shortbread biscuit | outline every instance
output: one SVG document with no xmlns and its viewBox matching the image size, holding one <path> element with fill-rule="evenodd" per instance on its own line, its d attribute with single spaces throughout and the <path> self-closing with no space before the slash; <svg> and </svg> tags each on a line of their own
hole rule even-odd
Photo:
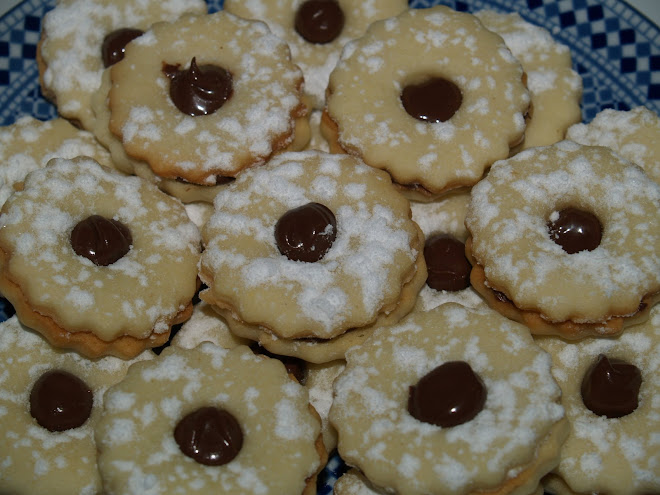
<svg viewBox="0 0 660 495">
<path fill-rule="evenodd" d="M 658 213 L 660 187 L 639 168 L 606 148 L 579 145 L 568 140 L 551 146 L 531 149 L 494 165 L 486 178 L 472 189 L 472 197 L 466 220 L 471 235 L 466 248 L 474 266 L 471 273 L 472 284 L 492 306 L 513 319 L 526 323 L 534 334 L 557 334 L 569 339 L 619 334 L 625 326 L 644 320 L 660 292 L 660 217 Z"/>
<path fill-rule="evenodd" d="M 370 168 L 354 157 L 311 151 L 280 154 L 264 166 L 246 171 L 215 198 L 215 212 L 203 230 L 205 247 L 200 266 L 200 279 L 210 288 L 199 295 L 220 309 L 233 330 L 231 320 L 282 340 L 315 338 L 326 341 L 372 324 L 379 318 L 397 320 L 411 309 L 426 274 L 421 249 L 424 236 L 411 218 L 409 203 L 393 187 L 387 174 Z M 287 354 L 272 349 L 263 345 L 276 354 Z"/>
<path fill-rule="evenodd" d="M 202 14 L 208 9 L 204 0 L 169 0 L 165 2 L 146 0 L 116 0 L 112 2 L 101 0 L 58 0 L 55 7 L 44 16 L 41 39 L 38 45 L 37 58 L 40 74 L 40 82 L 44 95 L 56 104 L 60 115 L 91 131 L 94 120 L 90 98 L 99 87 L 104 66 L 104 41 L 107 36 L 127 28 L 143 31 L 155 22 L 173 20 L 186 12 Z M 109 53 L 117 49 L 110 44 Z M 117 39 L 122 40 L 121 34 Z"/>
<path fill-rule="evenodd" d="M 105 357 L 94 361 L 86 359 L 75 352 L 63 352 L 52 347 L 39 335 L 21 324 L 15 316 L 0 324 L 0 442 L 0 492 L 16 495 L 89 495 L 103 492 L 98 471 L 94 427 L 100 415 L 105 389 L 123 379 L 129 366 L 136 362 L 151 359 L 153 355 L 146 351 L 133 360 L 123 360 L 113 357 Z"/>
<path fill-rule="evenodd" d="M 13 194 L 4 205 L 0 219 L 0 289 L 14 307 L 21 321 L 41 333 L 56 347 L 72 348 L 90 357 L 110 354 L 125 357 L 134 356 L 146 348 L 161 345 L 167 340 L 171 325 L 188 319 L 192 308 L 191 300 L 197 289 L 197 267 L 200 251 L 200 236 L 197 228 L 189 219 L 182 204 L 141 179 L 125 176 L 101 166 L 90 158 L 81 157 L 73 160 L 53 159 L 46 168 L 34 171 L 27 176 L 23 191 Z"/>
<path fill-rule="evenodd" d="M 265 23 L 243 19 L 223 11 L 201 16 L 186 15 L 171 23 L 159 23 L 127 46 L 124 58 L 110 68 L 112 84 L 108 97 L 110 112 L 109 128 L 121 141 L 127 155 L 134 159 L 146 162 L 157 176 L 212 187 L 250 166 L 262 164 L 277 152 L 291 146 L 301 149 L 309 139 L 308 128 L 297 127 L 297 120 L 306 116 L 307 109 L 302 96 L 303 77 L 301 71 L 291 60 L 287 44 L 273 35 Z M 308 133 L 297 140 L 296 130 Z"/>
<path fill-rule="evenodd" d="M 376 330 L 363 345 L 348 351 L 346 368 L 334 382 L 335 395 L 329 419 L 338 431 L 338 452 L 349 466 L 358 467 L 375 488 L 401 495 L 437 493 L 457 494 L 500 493 L 528 495 L 538 488 L 540 478 L 557 465 L 561 445 L 569 429 L 560 402 L 560 390 L 550 372 L 551 358 L 534 343 L 526 327 L 511 321 L 488 308 L 476 310 L 449 303 L 430 311 L 412 313 L 396 325 Z"/>
<path fill-rule="evenodd" d="M 553 356 L 553 375 L 562 389 L 562 400 L 570 426 L 570 433 L 562 449 L 559 465 L 543 481 L 547 491 L 556 495 L 572 495 L 586 493 L 607 493 L 613 495 L 624 495 L 658 493 L 660 489 L 660 444 L 657 440 L 660 423 L 657 405 L 660 389 L 660 306 L 655 305 L 647 322 L 632 327 L 616 339 L 588 338 L 576 343 L 568 343 L 560 339 L 549 337 L 538 338 L 536 342 Z"/>
<path fill-rule="evenodd" d="M 410 9 L 396 17 L 373 23 L 363 37 L 347 44 L 329 82 L 327 101 L 322 127 L 333 151 L 343 151 L 360 156 L 368 165 L 388 171 L 409 197 L 422 200 L 435 198 L 450 190 L 476 183 L 492 163 L 509 155 L 510 148 L 522 140 L 525 127 L 524 115 L 529 105 L 529 94 L 523 82 L 523 70 L 499 36 L 486 29 L 476 17 L 441 6 L 424 9 Z"/>
<path fill-rule="evenodd" d="M 625 158 L 642 167 L 649 177 L 660 184 L 660 119 L 656 113 L 643 106 L 639 106 L 627 111 L 608 109 L 601 111 L 588 123 L 575 124 L 568 129 L 566 138 L 585 145 L 605 146 L 611 148 Z"/>
<path fill-rule="evenodd" d="M 568 127 L 579 122 L 582 118 L 580 106 L 582 95 L 582 78 L 572 67 L 572 61 L 569 47 L 555 40 L 550 32 L 546 29 L 526 21 L 517 13 L 502 13 L 490 10 L 482 10 L 474 13 L 487 28 L 501 36 L 512 53 L 520 62 L 525 73 L 526 82 L 531 98 L 531 103 L 527 118 L 524 141 L 516 147 L 515 151 L 537 146 L 543 146 L 553 144 L 564 139 Z"/>
<path fill-rule="evenodd" d="M 280 361 L 254 355 L 248 347 L 240 346 L 229 351 L 207 342 L 193 349 L 170 347 L 164 350 L 159 359 L 131 367 L 125 379 L 106 393 L 103 413 L 96 428 L 100 470 L 106 492 L 141 495 L 148 489 L 149 493 L 167 495 L 201 493 L 284 494 L 314 494 L 316 476 L 327 459 L 321 439 L 319 417 L 310 405 L 306 389 L 289 378 Z M 197 443 L 197 435 L 200 430 L 205 432 Z"/>
<path fill-rule="evenodd" d="M 225 0 L 223 9 L 242 17 L 260 20 L 266 22 L 275 34 L 286 41 L 291 49 L 293 61 L 302 69 L 305 80 L 305 92 L 311 96 L 313 108 L 322 109 L 325 102 L 325 94 L 329 76 L 336 64 L 343 46 L 349 41 L 362 36 L 372 22 L 400 14 L 408 8 L 407 0 L 379 0 L 375 2 L 358 2 L 351 0 L 261 0 L 254 1 L 233 0 Z"/>
<path fill-rule="evenodd" d="M 48 121 L 41 121 L 29 116 L 23 116 L 13 124 L 0 128 L 0 207 L 15 190 L 21 189 L 24 178 L 30 172 L 39 168 L 43 168 L 51 158 L 65 158 L 70 159 L 79 156 L 89 156 L 104 166 L 113 167 L 113 163 L 107 150 L 99 144 L 91 133 L 76 128 L 64 119 L 58 118 Z"/>
</svg>

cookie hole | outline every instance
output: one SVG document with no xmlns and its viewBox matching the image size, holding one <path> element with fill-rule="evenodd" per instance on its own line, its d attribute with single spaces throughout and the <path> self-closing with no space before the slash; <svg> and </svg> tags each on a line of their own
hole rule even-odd
<svg viewBox="0 0 660 495">
<path fill-rule="evenodd" d="M 311 43 L 316 44 L 324 44 L 329 43 L 336 39 L 341 33 L 343 29 L 345 21 L 344 13 L 339 4 L 336 0 L 307 0 L 300 5 L 295 14 L 294 23 L 295 30 L 302 38 Z"/>
<path fill-rule="evenodd" d="M 280 218 L 275 226 L 275 240 L 280 253 L 292 261 L 315 262 L 321 260 L 330 249 L 336 237 L 337 230 L 336 219 L 332 211 L 322 204 L 312 202 L 288 211 Z"/>
<path fill-rule="evenodd" d="M 470 286 L 470 279 L 471 265 L 465 255 L 465 244 L 449 234 L 434 234 L 425 241 L 424 256 L 428 270 L 427 285 L 433 289 L 441 291 L 460 291 Z"/>
<path fill-rule="evenodd" d="M 128 253 L 132 244 L 132 236 L 128 227 L 119 221 L 106 218 L 100 215 L 92 215 L 77 223 L 70 234 L 70 244 L 75 253 L 88 259 L 98 266 L 107 266 L 113 264 Z"/>
<path fill-rule="evenodd" d="M 93 394 L 91 388 L 82 380 L 70 372 L 62 370 L 51 370 L 42 374 L 34 384 L 31 390 L 29 399 L 31 416 L 36 420 L 39 425 L 51 432 L 60 432 L 80 427 L 85 423 L 91 414 L 93 403 Z"/>
<path fill-rule="evenodd" d="M 463 361 L 449 361 L 437 367 L 425 375 L 413 386 L 409 387 L 408 412 L 415 418 L 423 422 L 446 428 L 463 424 L 473 419 L 484 407 L 487 395 L 487 390 L 481 378 L 473 370 L 469 364 Z"/>
<path fill-rule="evenodd" d="M 602 225 L 598 218 L 593 214 L 587 211 L 573 207 L 568 207 L 561 210 L 552 212 L 547 222 L 547 226 L 549 237 L 565 251 L 569 254 L 574 254 L 583 251 L 591 251 L 595 249 L 600 245 L 602 238 Z"/>
<path fill-rule="evenodd" d="M 133 28 L 121 28 L 116 30 L 115 30 L 105 36 L 101 48 L 101 54 L 105 68 L 112 66 L 124 58 L 125 53 L 125 49 L 129 42 L 145 33 L 141 30 Z"/>
<path fill-rule="evenodd" d="M 609 418 L 617 418 L 625 416 L 635 411 L 639 404 L 639 392 L 642 381 L 641 372 L 636 366 L 620 359 L 609 358 L 604 354 L 600 354 L 584 375 L 581 387 L 581 394 L 584 405 L 598 416 L 605 416 Z"/>
<path fill-rule="evenodd" d="M 222 107 L 233 95 L 233 78 L 231 73 L 222 67 L 211 64 L 198 65 L 194 56 L 188 69 L 180 69 L 180 65 L 163 64 L 162 72 L 170 79 L 170 98 L 174 105 L 183 113 L 194 117 L 212 114 Z"/>
<path fill-rule="evenodd" d="M 421 82 L 406 85 L 401 92 L 400 98 L 405 111 L 414 118 L 425 122 L 434 123 L 445 122 L 451 119 L 461 107 L 463 100 L 463 96 L 459 87 L 451 81 L 442 77 L 431 77 Z"/>
</svg>

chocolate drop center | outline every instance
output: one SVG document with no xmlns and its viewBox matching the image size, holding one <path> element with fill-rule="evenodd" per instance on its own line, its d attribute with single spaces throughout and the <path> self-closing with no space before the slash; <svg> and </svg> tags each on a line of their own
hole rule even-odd
<svg viewBox="0 0 660 495">
<path fill-rule="evenodd" d="M 217 466 L 226 464 L 232 461 L 240 452 L 243 444 L 243 434 L 239 423 L 233 415 L 226 410 L 210 406 L 206 406 L 193 411 L 182 418 L 175 427 L 174 437 L 182 453 L 201 464 L 209 466 Z"/>
<path fill-rule="evenodd" d="M 170 98 L 174 105 L 183 113 L 194 117 L 213 114 L 225 104 L 231 97 L 233 93 L 233 78 L 231 73 L 220 66 L 208 64 L 198 66 L 194 56 L 188 69 L 180 69 L 179 65 L 163 64 L 163 72 L 170 80 Z"/>
<path fill-rule="evenodd" d="M 581 386 L 581 396 L 586 407 L 597 415 L 612 418 L 617 418 L 625 416 L 635 411 L 639 404 L 639 392 L 642 381 L 641 371 L 634 365 L 619 359 L 609 358 L 605 355 L 601 354 L 587 371 L 584 376 Z"/>
<path fill-rule="evenodd" d="M 424 249 L 424 257 L 427 265 L 428 275 L 426 283 L 431 288 L 442 291 L 460 291 L 470 286 L 470 279 L 471 265 L 465 255 L 465 245 L 453 236 L 446 234 L 437 234 L 427 238 Z"/>
<path fill-rule="evenodd" d="M 486 387 L 480 377 L 474 372 L 469 364 L 463 361 L 450 361 L 437 367 L 424 376 L 413 386 L 409 388 L 408 410 L 411 415 L 420 421 L 442 427 L 447 428 L 463 424 L 473 419 L 484 407 L 487 395 Z"/>
<path fill-rule="evenodd" d="M 449 120 L 454 116 L 461 106 L 463 101 L 463 96 L 459 87 L 451 81 L 440 77 L 433 77 L 420 83 L 405 86 L 400 95 L 402 104 L 407 113 L 413 117 L 419 120 L 431 123 L 445 122 Z"/>
<path fill-rule="evenodd" d="M 132 244 L 132 236 L 128 227 L 119 221 L 112 219 L 108 219 L 100 215 L 92 215 L 76 224 L 70 235 L 70 243 L 75 253 L 88 259 L 98 266 L 107 266 L 117 261 L 127 254 Z"/>
<path fill-rule="evenodd" d="M 275 236 L 276 244 L 281 254 L 294 261 L 315 262 L 323 258 L 329 250 L 334 242 L 337 230 L 336 219 L 332 211 L 322 204 L 312 202 L 288 211 L 280 218 L 275 226 Z"/>
<path fill-rule="evenodd" d="M 344 13 L 336 0 L 307 0 L 301 4 L 295 14 L 294 25 L 296 32 L 308 42 L 316 44 L 325 44 L 333 41 L 340 35 L 343 29 L 345 21 Z"/>
<path fill-rule="evenodd" d="M 602 238 L 602 226 L 598 218 L 590 212 L 572 207 L 568 207 L 558 212 L 558 218 L 554 220 L 548 221 L 547 226 L 550 238 L 557 244 L 561 246 L 563 250 L 569 254 L 574 254 L 583 251 L 592 251 L 600 245 Z"/>
<path fill-rule="evenodd" d="M 142 30 L 133 28 L 120 28 L 106 35 L 104 38 L 101 49 L 101 53 L 104 65 L 105 68 L 110 67 L 124 58 L 126 45 L 131 41 L 144 33 Z"/>
<path fill-rule="evenodd" d="M 30 413 L 40 426 L 52 432 L 59 432 L 79 427 L 83 425 L 91 415 L 93 403 L 93 394 L 91 388 L 81 379 L 69 372 L 62 370 L 51 370 L 42 374 L 33 385 L 30 394 Z"/>
</svg>

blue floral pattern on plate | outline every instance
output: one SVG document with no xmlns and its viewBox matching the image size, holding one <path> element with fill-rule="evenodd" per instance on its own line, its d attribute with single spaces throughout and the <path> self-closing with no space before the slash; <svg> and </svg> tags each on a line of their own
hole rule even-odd
<svg viewBox="0 0 660 495">
<path fill-rule="evenodd" d="M 410 5 L 418 9 L 440 4 L 447 5 L 457 10 L 472 12 L 487 8 L 503 12 L 516 11 L 527 20 L 550 30 L 557 40 L 571 48 L 574 67 L 582 77 L 584 89 L 582 105 L 583 120 L 588 123 L 601 109 L 610 108 L 625 110 L 642 104 L 660 114 L 660 29 L 628 5 L 619 0 L 411 0 Z M 31 115 L 45 121 L 56 116 L 56 108 L 44 99 L 39 87 L 36 54 L 42 19 L 45 13 L 55 5 L 55 0 L 24 0 L 0 19 L 0 125 L 9 125 L 22 115 Z M 336 480 L 347 468 L 335 453 L 318 479 L 318 495 L 329 495 Z M 0 298 L 0 322 L 13 315 L 13 308 L 4 300 Z M 210 13 L 222 8 L 223 0 L 207 0 Z"/>
</svg>

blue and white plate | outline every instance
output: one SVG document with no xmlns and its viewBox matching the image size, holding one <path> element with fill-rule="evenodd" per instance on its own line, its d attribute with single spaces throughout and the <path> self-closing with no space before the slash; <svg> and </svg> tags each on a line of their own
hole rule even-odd
<svg viewBox="0 0 660 495">
<path fill-rule="evenodd" d="M 411 7 L 427 7 L 438 4 L 444 4 L 461 11 L 475 11 L 487 8 L 503 12 L 516 11 L 527 20 L 550 30 L 557 40 L 571 48 L 575 70 L 582 76 L 584 89 L 581 115 L 586 123 L 604 108 L 611 108 L 626 110 L 639 105 L 644 105 L 660 114 L 660 29 L 621 0 L 411 0 Z M 30 115 L 43 120 L 56 117 L 56 110 L 41 94 L 38 81 L 38 71 L 35 57 L 43 15 L 54 6 L 56 0 L 24 0 L 0 19 L 0 125 L 9 125 L 22 115 Z M 345 467 L 335 454 L 319 478 L 318 495 L 332 494 L 332 486 Z M 4 300 L 0 300 L 0 322 L 14 313 Z M 210 12 L 221 10 L 223 0 L 208 0 Z"/>
</svg>

